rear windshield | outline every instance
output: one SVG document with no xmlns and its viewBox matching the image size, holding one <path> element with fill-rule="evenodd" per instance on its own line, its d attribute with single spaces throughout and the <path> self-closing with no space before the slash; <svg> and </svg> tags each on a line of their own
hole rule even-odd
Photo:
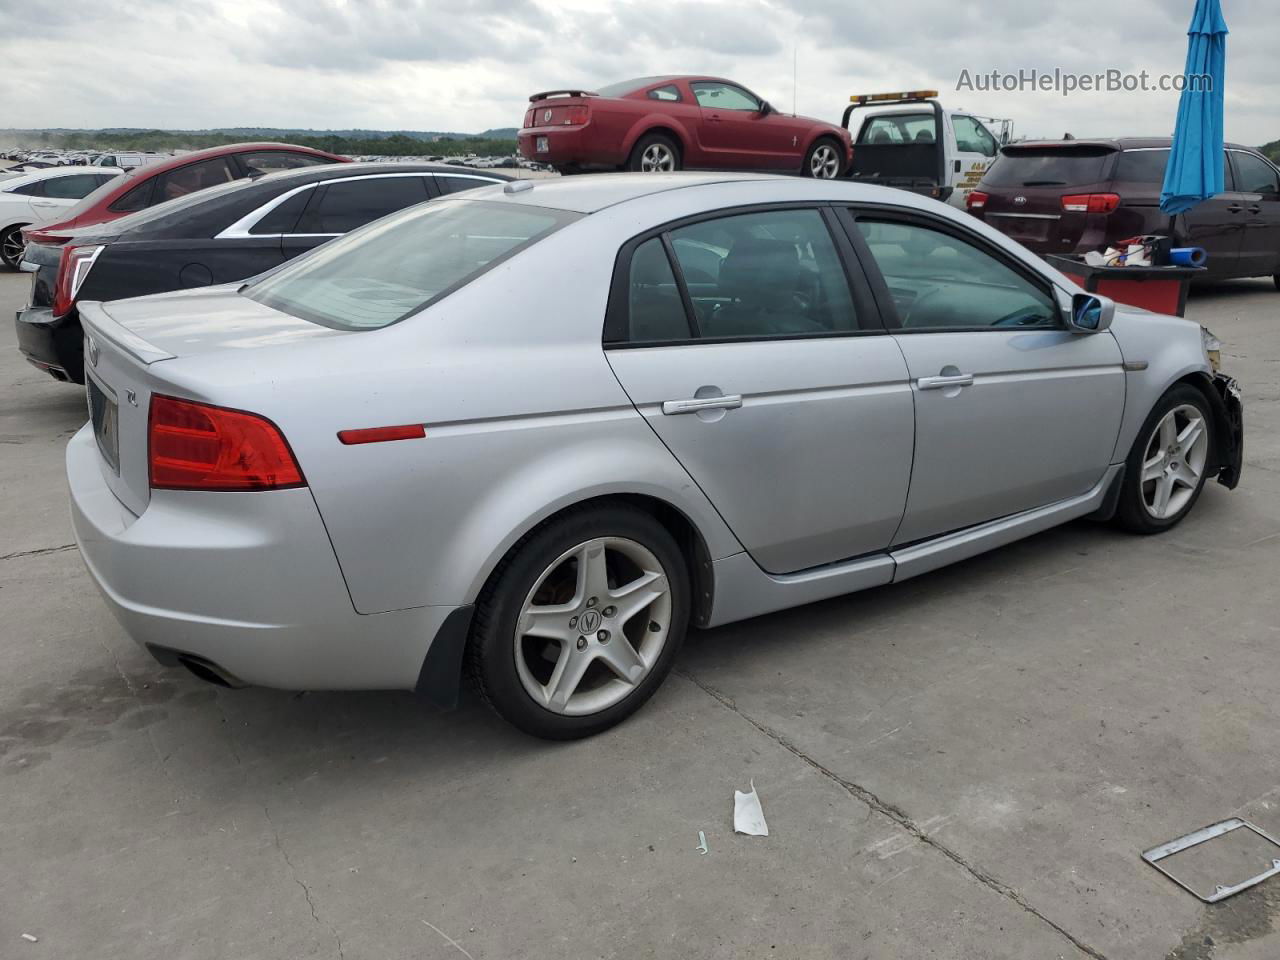
<svg viewBox="0 0 1280 960">
<path fill-rule="evenodd" d="M 364 330 L 381 328 L 400 321 L 465 285 L 482 273 L 580 216 L 565 211 L 488 201 L 440 200 L 403 210 L 347 234 L 252 284 L 245 292 L 251 298 L 280 311 L 324 326 L 344 330 Z"/>
<path fill-rule="evenodd" d="M 663 78 L 658 76 L 631 79 L 596 88 L 594 92 L 600 96 L 614 98 L 623 97 Z"/>
<path fill-rule="evenodd" d="M 986 185 L 995 187 L 1070 186 L 1096 183 L 1107 178 L 1108 164 L 1116 151 L 1098 147 L 1051 147 L 1047 148 L 1006 148 L 982 178 Z"/>
<path fill-rule="evenodd" d="M 1118 181 L 1157 184 L 1163 183 L 1170 150 L 1137 150 L 1124 152 L 1120 155 L 1114 179 Z"/>
</svg>

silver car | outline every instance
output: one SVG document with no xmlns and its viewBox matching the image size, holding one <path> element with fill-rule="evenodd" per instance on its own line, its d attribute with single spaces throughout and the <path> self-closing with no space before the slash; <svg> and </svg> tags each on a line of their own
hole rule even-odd
<svg viewBox="0 0 1280 960">
<path fill-rule="evenodd" d="M 499 714 L 532 735 L 570 739 L 604 730 L 636 710 L 666 677 L 689 624 L 708 627 L 915 576 L 1078 517 L 1112 518 L 1141 533 L 1163 532 L 1188 514 L 1209 477 L 1234 487 L 1242 462 L 1239 389 L 1217 370 L 1217 343 L 1194 322 L 1122 308 L 1082 290 L 1003 235 L 945 205 L 904 192 L 829 180 L 679 174 L 594 176 L 487 187 L 389 216 L 246 284 L 83 306 L 91 422 L 69 442 L 67 462 L 76 537 L 88 568 L 123 627 L 158 659 L 218 683 L 300 689 L 414 689 L 437 704 L 452 705 L 466 671 Z"/>
</svg>

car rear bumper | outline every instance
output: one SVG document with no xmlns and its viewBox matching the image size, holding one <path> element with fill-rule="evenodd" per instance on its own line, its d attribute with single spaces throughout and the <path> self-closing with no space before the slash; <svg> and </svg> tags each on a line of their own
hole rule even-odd
<svg viewBox="0 0 1280 960">
<path fill-rule="evenodd" d="M 88 571 L 116 618 L 133 639 L 167 664 L 191 658 L 232 682 L 286 689 L 411 689 L 422 686 L 427 650 L 456 606 L 434 606 L 364 616 L 355 611 L 310 490 L 303 488 L 258 493 L 155 491 L 141 516 L 134 515 L 111 493 L 102 472 L 105 468 L 89 424 L 68 443 L 66 462 L 74 535 Z M 457 675 L 443 680 L 456 692 Z"/>
<path fill-rule="evenodd" d="M 565 127 L 535 127 L 520 130 L 517 137 L 519 152 L 526 159 L 558 166 L 579 165 L 620 165 L 624 158 L 601 153 L 591 131 L 591 124 L 581 126 Z M 538 151 L 537 147 L 540 140 L 546 140 L 547 151 Z"/>
<path fill-rule="evenodd" d="M 17 312 L 15 326 L 19 350 L 28 361 L 54 378 L 66 382 L 83 383 L 83 336 L 78 318 L 74 311 L 60 318 L 54 318 L 49 307 L 29 307 Z"/>
</svg>

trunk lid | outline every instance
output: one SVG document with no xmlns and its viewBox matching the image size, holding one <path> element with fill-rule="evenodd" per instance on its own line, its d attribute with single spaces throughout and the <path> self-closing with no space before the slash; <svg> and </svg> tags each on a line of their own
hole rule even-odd
<svg viewBox="0 0 1280 960">
<path fill-rule="evenodd" d="M 581 125 L 583 110 L 588 112 L 591 101 L 600 98 L 587 96 L 574 92 L 567 95 L 559 95 L 545 96 L 532 102 L 526 116 L 526 127 L 531 128 Z"/>
<path fill-rule="evenodd" d="M 1000 156 L 986 173 L 978 189 L 989 195 L 982 213 L 984 220 L 1038 254 L 1074 252 L 1086 231 L 1102 215 L 1064 210 L 1063 196 L 1110 192 L 1110 179 L 1118 149 L 1109 145 L 1065 142 L 1048 145 L 1016 145 L 1004 148 Z"/>
<path fill-rule="evenodd" d="M 77 305 L 85 337 L 86 394 L 108 486 L 124 505 L 139 516 L 149 503 L 148 416 L 152 392 L 184 395 L 161 370 L 169 360 L 216 352 L 281 345 L 319 337 L 344 336 L 348 334 L 289 316 L 238 294 L 234 285 L 113 302 L 84 301 Z"/>
</svg>

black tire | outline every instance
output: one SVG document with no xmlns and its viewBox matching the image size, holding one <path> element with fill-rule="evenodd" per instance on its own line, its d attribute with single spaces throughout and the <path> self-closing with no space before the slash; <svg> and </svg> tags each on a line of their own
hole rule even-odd
<svg viewBox="0 0 1280 960">
<path fill-rule="evenodd" d="M 11 270 L 18 270 L 21 258 L 22 243 L 20 226 L 13 226 L 0 233 L 0 261 Z"/>
<path fill-rule="evenodd" d="M 1278 291 L 1280 291 L 1280 272 L 1273 275 L 1273 281 Z"/>
<path fill-rule="evenodd" d="M 670 172 L 682 169 L 682 157 L 679 144 L 667 135 L 655 133 L 642 136 L 634 146 L 625 168 L 634 172 Z M 648 164 L 659 161 L 664 156 L 669 158 L 669 165 L 663 163 L 659 168 Z"/>
<path fill-rule="evenodd" d="M 1156 517 L 1146 505 L 1146 484 L 1159 481 L 1142 481 L 1143 467 L 1150 453 L 1160 453 L 1154 448 L 1156 428 L 1170 412 L 1184 406 L 1194 407 L 1200 414 L 1207 437 L 1207 463 L 1214 459 L 1216 439 L 1213 415 L 1205 396 L 1191 384 L 1176 384 L 1161 397 L 1143 424 L 1125 462 L 1125 471 L 1115 517 L 1118 524 L 1131 532 L 1147 535 L 1161 533 L 1175 526 L 1184 519 L 1198 500 L 1208 476 L 1208 470 L 1202 468 L 1199 480 L 1182 506 L 1167 517 Z"/>
<path fill-rule="evenodd" d="M 801 171 L 803 176 L 815 178 L 832 179 L 839 177 L 844 171 L 844 152 L 841 144 L 833 138 L 821 137 L 812 144 L 806 153 Z M 832 159 L 822 164 L 824 171 L 832 171 L 819 173 L 817 158 L 820 151 L 824 151 L 824 157 L 829 153 L 834 155 Z"/>
<path fill-rule="evenodd" d="M 555 166 L 553 169 L 562 176 L 569 176 L 578 174 L 582 172 L 580 168 L 576 165 L 570 164 Z"/>
<path fill-rule="evenodd" d="M 477 602 L 467 653 L 468 669 L 483 699 L 503 718 L 529 735 L 552 740 L 570 740 L 591 736 L 613 727 L 639 709 L 657 689 L 670 671 L 687 630 L 691 599 L 689 576 L 683 554 L 669 532 L 648 513 L 626 504 L 609 504 L 575 509 L 535 529 L 518 542 L 494 571 Z M 642 546 L 656 558 L 667 578 L 670 600 L 670 615 L 665 640 L 650 668 L 625 698 L 597 712 L 574 716 L 554 712 L 526 691 L 516 656 L 526 656 L 528 638 L 516 642 L 517 623 L 525 601 L 546 570 L 575 546 L 600 537 L 624 538 Z M 650 629 L 647 623 L 635 623 L 630 629 Z M 543 660 L 549 642 L 543 641 Z M 633 619 L 646 620 L 648 612 Z"/>
</svg>

